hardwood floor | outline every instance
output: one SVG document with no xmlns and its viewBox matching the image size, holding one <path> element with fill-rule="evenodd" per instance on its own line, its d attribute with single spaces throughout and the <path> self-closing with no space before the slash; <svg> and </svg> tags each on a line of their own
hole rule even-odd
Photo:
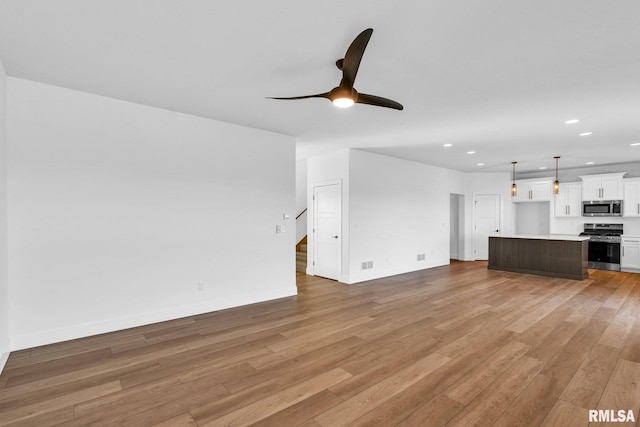
<svg viewBox="0 0 640 427">
<path fill-rule="evenodd" d="M 315 277 L 298 275 L 298 296 L 196 316 L 12 353 L 0 378 L 0 426 L 148 426 L 211 426 L 252 424 L 266 426 L 436 426 L 440 425 L 517 426 L 589 426 L 588 409 L 633 410 L 637 419 L 640 408 L 640 275 L 592 270 L 590 278 L 579 282 L 488 270 L 485 262 L 456 262 L 451 265 L 350 286 Z"/>
</svg>

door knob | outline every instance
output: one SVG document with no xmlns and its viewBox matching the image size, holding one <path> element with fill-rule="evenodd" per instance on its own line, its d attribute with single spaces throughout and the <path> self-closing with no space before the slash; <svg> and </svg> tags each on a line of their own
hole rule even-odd
<svg viewBox="0 0 640 427">
<path fill-rule="evenodd" d="M 331 236 L 331 238 L 338 239 L 338 235 L 334 235 L 336 236 Z"/>
</svg>

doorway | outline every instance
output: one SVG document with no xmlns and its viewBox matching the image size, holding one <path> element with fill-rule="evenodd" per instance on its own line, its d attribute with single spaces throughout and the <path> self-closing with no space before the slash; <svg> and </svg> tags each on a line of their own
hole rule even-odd
<svg viewBox="0 0 640 427">
<path fill-rule="evenodd" d="M 314 239 L 313 268 L 313 274 L 319 276 L 339 281 L 342 274 L 342 223 L 341 219 L 342 205 L 342 196 L 341 181 L 313 186 L 313 234 Z"/>
<path fill-rule="evenodd" d="M 499 232 L 500 228 L 500 195 L 494 194 L 479 194 L 474 196 L 474 258 L 477 260 L 488 260 L 488 236 L 493 233 Z"/>
<path fill-rule="evenodd" d="M 465 239 L 464 216 L 464 205 L 465 207 L 464 195 L 451 193 L 450 196 L 450 260 L 465 260 Z"/>
</svg>

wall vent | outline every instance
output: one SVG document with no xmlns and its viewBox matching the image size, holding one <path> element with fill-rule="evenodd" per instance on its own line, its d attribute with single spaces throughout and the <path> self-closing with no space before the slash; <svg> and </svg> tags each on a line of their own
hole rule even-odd
<svg viewBox="0 0 640 427">
<path fill-rule="evenodd" d="M 427 258 L 425 258 L 425 254 L 424 253 L 422 254 L 418 254 L 417 257 L 417 261 L 423 261 Z"/>
<path fill-rule="evenodd" d="M 361 263 L 361 269 L 363 270 L 372 269 L 373 267 L 373 261 L 366 261 Z"/>
</svg>

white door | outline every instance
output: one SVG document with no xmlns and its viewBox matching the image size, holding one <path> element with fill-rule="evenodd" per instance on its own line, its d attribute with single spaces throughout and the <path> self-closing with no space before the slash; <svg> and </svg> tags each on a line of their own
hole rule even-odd
<svg viewBox="0 0 640 427">
<path fill-rule="evenodd" d="M 324 277 L 336 280 L 340 280 L 341 274 L 341 244 L 342 240 L 341 231 L 341 184 L 333 184 L 314 187 L 313 197 L 314 207 L 314 263 L 313 274 Z"/>
<path fill-rule="evenodd" d="M 474 248 L 476 260 L 488 260 L 488 236 L 493 233 L 499 232 L 500 226 L 500 195 L 476 195 L 474 199 Z"/>
</svg>

